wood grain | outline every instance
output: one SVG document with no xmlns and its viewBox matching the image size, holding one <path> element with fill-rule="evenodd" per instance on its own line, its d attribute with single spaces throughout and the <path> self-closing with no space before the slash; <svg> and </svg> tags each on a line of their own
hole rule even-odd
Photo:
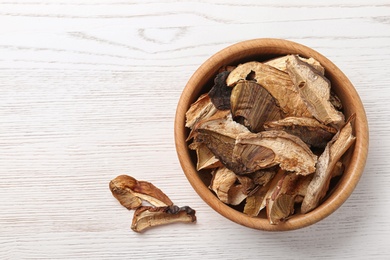
<svg viewBox="0 0 390 260">
<path fill-rule="evenodd" d="M 241 3 L 234 1 L 110 1 L 106 0 L 70 1 L 0 1 L 0 259 L 158 259 L 205 258 L 244 259 L 251 258 L 274 259 L 389 259 L 390 222 L 388 218 L 390 203 L 388 166 L 390 141 L 389 105 L 390 45 L 390 3 L 386 1 L 307 1 L 290 2 L 248 1 Z M 285 233 L 268 233 L 239 226 L 216 213 L 199 198 L 186 179 L 179 165 L 173 140 L 173 124 L 176 107 L 180 94 L 191 75 L 209 56 L 235 42 L 261 37 L 273 37 L 293 40 L 313 48 L 333 61 L 351 80 L 365 105 L 370 131 L 369 155 L 364 174 L 353 194 L 338 211 L 314 226 Z M 140 235 L 130 231 L 132 213 L 121 207 L 110 193 L 107 183 L 119 174 L 128 174 L 151 182 L 160 188 L 178 205 L 189 205 L 197 210 L 198 221 L 195 225 L 179 224 L 157 228 Z"/>
</svg>

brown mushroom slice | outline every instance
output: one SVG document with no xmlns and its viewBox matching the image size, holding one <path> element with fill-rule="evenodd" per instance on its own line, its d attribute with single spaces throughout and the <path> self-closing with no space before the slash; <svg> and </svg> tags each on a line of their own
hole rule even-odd
<svg viewBox="0 0 390 260">
<path fill-rule="evenodd" d="M 236 183 L 237 179 L 237 178 L 236 174 L 227 168 L 225 167 L 220 167 L 212 172 L 212 177 L 213 175 L 211 182 L 209 186 L 209 189 L 213 190 L 219 199 L 223 202 L 227 204 L 231 203 L 230 202 L 229 197 L 229 191 L 232 186 Z"/>
<path fill-rule="evenodd" d="M 226 81 L 227 85 L 231 87 L 235 86 L 240 80 L 246 80 L 248 76 L 254 80 L 268 91 L 276 100 L 279 106 L 286 116 L 295 116 L 312 117 L 312 116 L 298 91 L 296 89 L 288 74 L 273 67 L 256 61 L 252 61 L 237 66 L 229 75 Z"/>
<path fill-rule="evenodd" d="M 230 109 L 230 98 L 232 90 L 231 88 L 226 85 L 226 80 L 230 72 L 231 71 L 225 71 L 218 73 L 214 80 L 214 85 L 210 91 L 208 92 L 209 98 L 210 96 L 211 101 L 217 109 L 221 110 L 225 110 Z"/>
<path fill-rule="evenodd" d="M 241 166 L 236 163 L 232 161 L 232 156 L 237 136 L 242 133 L 251 133 L 248 129 L 242 125 L 232 120 L 230 112 L 225 118 L 220 118 L 213 120 L 208 120 L 200 122 L 196 127 L 196 136 L 195 141 L 200 143 L 204 143 L 221 162 L 228 168 L 233 171 L 237 173 L 241 172 Z"/>
<path fill-rule="evenodd" d="M 304 214 L 312 210 L 318 206 L 321 200 L 326 194 L 328 190 L 330 181 L 332 177 L 335 173 L 334 169 L 338 162 L 342 156 L 349 148 L 354 142 L 356 138 L 353 135 L 353 130 L 352 125 L 350 121 L 354 119 L 354 114 L 348 121 L 344 127 L 338 132 L 328 144 L 325 149 L 323 153 L 319 157 L 313 179 L 308 187 L 308 191 L 302 203 L 301 210 Z"/>
<path fill-rule="evenodd" d="M 264 130 L 263 124 L 268 121 L 282 119 L 283 114 L 272 95 L 270 95 L 268 91 L 260 85 L 255 82 L 243 80 L 238 82 L 233 89 L 230 98 L 231 112 L 235 120 L 242 118 L 242 124 L 246 126 L 251 132 L 258 132 Z"/>
<path fill-rule="evenodd" d="M 197 155 L 197 170 L 199 171 L 203 169 L 208 169 L 217 168 L 221 166 L 222 166 L 222 164 L 207 147 L 205 144 L 196 142 L 194 142 L 189 145 L 190 150 L 195 150 Z"/>
<path fill-rule="evenodd" d="M 147 229 L 156 226 L 164 225 L 178 222 L 185 223 L 192 223 L 196 221 L 195 210 L 187 206 L 178 208 L 180 207 L 173 205 L 169 206 L 161 207 L 142 206 L 137 209 L 134 214 L 131 229 L 136 232 L 142 232 Z"/>
<path fill-rule="evenodd" d="M 335 128 L 327 126 L 319 122 L 315 118 L 292 117 L 288 117 L 277 121 L 267 122 L 264 125 L 265 130 L 282 130 L 293 135 L 297 136 L 307 144 L 310 146 L 321 148 L 324 148 L 326 145 L 332 138 L 337 131 Z"/>
<path fill-rule="evenodd" d="M 270 167 L 272 168 L 261 169 L 252 173 L 248 174 L 247 176 L 251 178 L 256 185 L 264 186 L 268 184 L 273 178 L 276 174 L 278 167 Z"/>
<path fill-rule="evenodd" d="M 237 138 L 235 149 L 233 153 L 234 160 L 240 160 L 241 156 L 248 149 L 253 149 L 253 147 L 261 147 L 265 149 L 265 156 L 262 157 L 261 154 L 255 154 L 250 158 L 244 158 L 246 159 L 241 161 L 246 168 L 253 167 L 255 171 L 261 166 L 265 168 L 277 165 L 283 170 L 295 172 L 296 174 L 307 175 L 314 172 L 317 158 L 306 144 L 299 138 L 283 131 L 274 130 L 272 131 L 266 131 L 255 134 L 249 133 L 240 134 Z M 273 156 L 271 157 L 269 151 L 272 151 Z"/>
<path fill-rule="evenodd" d="M 279 180 L 277 185 L 272 192 L 271 196 L 267 200 L 267 217 L 271 224 L 277 224 L 280 222 L 285 220 L 294 213 L 294 209 L 295 203 L 299 202 L 301 198 L 305 196 L 309 184 L 312 179 L 313 175 L 308 175 L 304 176 L 293 173 L 287 173 L 284 177 Z"/>
<path fill-rule="evenodd" d="M 263 63 L 269 65 L 278 69 L 285 72 L 287 71 L 286 62 L 289 56 L 290 55 L 286 55 L 286 56 L 279 57 L 269 60 Z M 307 59 L 299 56 L 298 57 L 301 61 L 305 62 L 310 65 L 315 69 L 322 75 L 326 74 L 325 73 L 325 70 L 323 66 L 318 61 L 311 57 Z"/>
<path fill-rule="evenodd" d="M 326 125 L 331 124 L 339 129 L 345 122 L 344 115 L 334 107 L 330 101 L 330 92 L 331 88 L 329 80 L 327 79 L 306 63 L 301 61 L 294 55 L 290 55 L 287 61 L 287 71 L 308 108 L 312 115 L 321 122 Z"/>
<path fill-rule="evenodd" d="M 143 200 L 144 200 L 157 207 L 173 205 L 172 201 L 162 191 L 152 184 L 148 182 L 144 181 L 138 181 L 134 178 L 130 176 L 126 175 L 121 175 L 110 181 L 109 186 L 111 191 L 113 195 L 122 205 L 128 209 L 134 209 L 141 205 Z"/>
<path fill-rule="evenodd" d="M 185 126 L 191 129 L 192 129 L 194 125 L 198 122 L 203 119 L 208 118 L 216 113 L 218 110 L 213 104 L 208 94 L 203 94 L 192 104 L 186 113 L 186 124 Z"/>
</svg>

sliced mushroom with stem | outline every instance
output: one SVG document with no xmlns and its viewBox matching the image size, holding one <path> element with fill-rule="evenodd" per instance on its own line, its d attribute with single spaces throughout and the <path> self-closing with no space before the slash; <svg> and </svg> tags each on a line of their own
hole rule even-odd
<svg viewBox="0 0 390 260">
<path fill-rule="evenodd" d="M 290 55 L 287 61 L 287 71 L 309 110 L 314 117 L 326 125 L 330 124 L 338 129 L 345 123 L 344 115 L 334 107 L 330 100 L 331 98 L 330 89 L 331 91 L 330 81 L 316 71 L 313 67 L 302 61 L 295 55 Z"/>
<path fill-rule="evenodd" d="M 326 194 L 328 190 L 330 181 L 334 175 L 334 169 L 337 165 L 339 161 L 342 156 L 354 142 L 356 138 L 353 135 L 353 128 L 351 122 L 354 119 L 355 115 L 352 115 L 348 120 L 344 127 L 338 132 L 328 144 L 323 152 L 320 156 L 317 163 L 316 168 L 313 179 L 310 184 L 306 195 L 302 203 L 301 210 L 304 214 L 312 210 L 318 206 L 321 200 Z"/>
<path fill-rule="evenodd" d="M 240 160 L 246 168 L 254 167 L 254 170 L 258 170 L 258 167 L 262 166 L 265 168 L 270 167 L 278 164 L 283 170 L 295 172 L 296 174 L 307 175 L 313 173 L 315 170 L 315 165 L 318 158 L 302 140 L 295 136 L 282 131 L 273 130 L 275 131 L 266 131 L 255 134 L 251 133 L 240 134 L 237 138 L 236 147 L 233 154 L 236 161 Z M 258 154 L 254 154 L 252 158 L 245 158 L 241 155 L 248 149 L 252 149 L 252 147 L 264 147 L 266 156 L 262 156 Z M 270 156 L 270 151 L 272 152 L 272 156 Z"/>
<path fill-rule="evenodd" d="M 134 214 L 131 229 L 136 232 L 142 232 L 151 227 L 163 225 L 180 222 L 183 223 L 192 223 L 196 221 L 195 210 L 187 206 L 183 207 L 180 207 L 173 205 L 170 206 L 160 207 L 142 206 L 137 209 Z"/>
</svg>

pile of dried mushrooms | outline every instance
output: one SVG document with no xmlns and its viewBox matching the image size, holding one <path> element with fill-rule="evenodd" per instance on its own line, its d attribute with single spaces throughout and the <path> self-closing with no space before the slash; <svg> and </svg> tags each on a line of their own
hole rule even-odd
<svg viewBox="0 0 390 260">
<path fill-rule="evenodd" d="M 174 205 L 167 195 L 151 183 L 146 181 L 139 181 L 132 177 L 127 175 L 120 175 L 109 182 L 109 187 L 113 195 L 120 203 L 123 206 L 130 210 L 135 210 L 132 222 L 131 229 L 136 232 L 142 232 L 147 229 L 156 226 L 179 222 L 188 223 L 192 223 L 196 221 L 195 210 L 187 206 L 181 207 Z M 143 201 L 147 202 L 151 205 L 142 205 Z"/>
<path fill-rule="evenodd" d="M 264 209 L 270 224 L 276 224 L 287 219 L 295 212 L 307 213 L 318 206 L 327 193 L 331 179 L 344 173 L 341 157 L 354 142 L 352 123 L 354 116 L 346 120 L 342 112 L 342 103 L 332 91 L 330 82 L 325 76 L 325 71 L 319 62 L 312 58 L 306 59 L 293 54 L 263 62 L 252 61 L 235 66 L 227 66 L 221 69 L 214 80 L 214 85 L 209 92 L 201 96 L 194 102 L 186 113 L 186 127 L 191 129 L 188 139 L 190 148 L 197 153 L 197 170 L 211 169 L 212 179 L 209 187 L 222 202 L 231 205 L 240 205 L 245 214 L 255 217 Z"/>
</svg>

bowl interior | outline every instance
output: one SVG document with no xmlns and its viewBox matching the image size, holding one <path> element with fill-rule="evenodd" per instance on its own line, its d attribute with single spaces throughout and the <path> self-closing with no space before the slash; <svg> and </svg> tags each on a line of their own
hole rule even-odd
<svg viewBox="0 0 390 260">
<path fill-rule="evenodd" d="M 315 223 L 329 215 L 345 202 L 356 186 L 363 172 L 368 150 L 368 126 L 365 112 L 359 96 L 352 84 L 344 74 L 329 60 L 319 53 L 303 45 L 290 41 L 278 39 L 256 39 L 238 43 L 228 47 L 217 53 L 200 66 L 190 79 L 185 87 L 178 103 L 175 120 L 175 142 L 178 156 L 183 170 L 187 178 L 200 197 L 215 210 L 232 221 L 248 227 L 264 230 L 290 230 L 304 227 Z M 325 76 L 331 81 L 332 89 L 339 97 L 344 107 L 343 112 L 346 118 L 355 112 L 356 118 L 353 123 L 356 139 L 355 143 L 343 157 L 345 168 L 344 174 L 336 181 L 332 181 L 329 193 L 321 205 L 314 210 L 306 214 L 300 214 L 299 212 L 286 221 L 277 225 L 270 225 L 264 214 L 257 217 L 250 217 L 231 207 L 221 202 L 208 188 L 212 176 L 205 171 L 197 172 L 196 167 L 196 155 L 188 149 L 188 145 L 186 141 L 189 131 L 185 126 L 185 114 L 189 107 L 200 95 L 209 91 L 212 87 L 214 78 L 221 67 L 228 65 L 236 65 L 252 60 L 263 61 L 288 54 L 297 54 L 307 58 L 311 57 L 319 61 L 325 69 Z"/>
</svg>

